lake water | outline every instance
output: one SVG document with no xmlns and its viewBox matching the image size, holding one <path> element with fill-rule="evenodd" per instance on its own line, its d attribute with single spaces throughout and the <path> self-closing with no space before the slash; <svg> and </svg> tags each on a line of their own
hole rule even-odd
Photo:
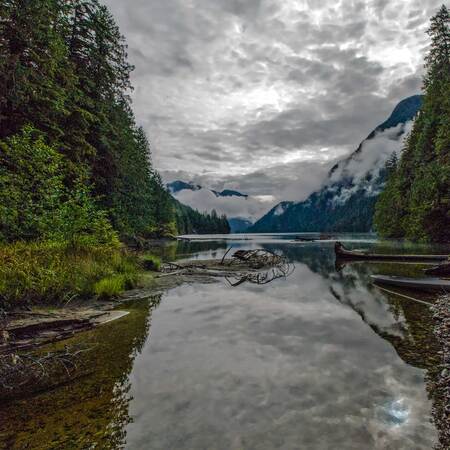
<svg viewBox="0 0 450 450">
<path fill-rule="evenodd" d="M 431 420 L 432 398 L 427 389 L 436 373 L 439 349 L 432 333 L 432 319 L 428 306 L 379 290 L 369 281 L 372 273 L 420 274 L 421 265 L 356 263 L 336 268 L 332 242 L 294 243 L 289 235 L 249 235 L 245 241 L 240 237 L 204 236 L 201 241 L 171 243 L 158 251 L 166 258 L 220 258 L 231 244 L 235 248 L 263 248 L 283 254 L 296 266 L 293 274 L 264 285 L 244 283 L 234 288 L 225 280 L 204 284 L 195 283 L 174 288 L 161 296 L 130 302 L 128 316 L 57 345 L 82 344 L 89 348 L 83 366 L 85 373 L 71 383 L 0 406 L 0 448 L 11 449 L 209 449 L 330 449 L 431 450 L 437 441 L 437 432 Z M 349 248 L 376 248 L 380 251 L 424 252 L 442 250 L 393 242 L 380 244 L 370 235 L 340 236 Z"/>
</svg>

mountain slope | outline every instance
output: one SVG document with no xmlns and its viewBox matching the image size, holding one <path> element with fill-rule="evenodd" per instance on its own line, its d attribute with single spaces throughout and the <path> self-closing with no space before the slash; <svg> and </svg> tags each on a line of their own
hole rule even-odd
<svg viewBox="0 0 450 450">
<path fill-rule="evenodd" d="M 401 148 L 404 134 L 408 131 L 421 105 L 422 97 L 417 95 L 403 100 L 397 105 L 388 119 L 373 130 L 351 155 L 341 161 L 331 169 L 324 186 L 321 190 L 313 193 L 303 202 L 282 202 L 277 205 L 247 230 L 250 232 L 339 231 L 362 232 L 371 230 L 375 203 L 386 181 L 386 170 L 385 165 L 393 153 L 398 153 Z"/>
<path fill-rule="evenodd" d="M 234 218 L 227 219 L 230 227 L 230 232 L 233 233 L 239 233 L 244 232 L 253 224 L 250 220 L 243 218 L 236 217 Z"/>
</svg>

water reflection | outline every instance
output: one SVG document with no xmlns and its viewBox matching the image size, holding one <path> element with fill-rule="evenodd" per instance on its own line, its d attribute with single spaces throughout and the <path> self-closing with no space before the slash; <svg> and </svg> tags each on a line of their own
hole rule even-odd
<svg viewBox="0 0 450 450">
<path fill-rule="evenodd" d="M 432 317 L 427 306 L 381 292 L 370 281 L 370 274 L 398 270 L 395 266 L 364 263 L 346 266 L 335 272 L 333 242 L 294 244 L 283 238 L 232 242 L 234 249 L 262 248 L 284 254 L 297 268 L 289 278 L 279 278 L 268 284 L 240 283 L 232 289 L 224 280 L 211 284 L 184 285 L 165 294 L 158 309 L 147 302 L 135 302 L 128 317 L 76 338 L 101 343 L 101 348 L 91 359 L 96 373 L 69 386 L 0 408 L 0 447 L 17 448 L 238 449 L 304 448 L 309 449 L 431 449 L 437 440 L 436 431 L 430 421 L 431 402 L 428 397 L 425 378 L 433 381 L 438 365 L 438 345 L 432 332 Z M 174 242 L 157 250 L 167 259 L 185 258 L 194 253 L 195 259 L 221 258 L 230 242 Z M 415 265 L 401 270 L 420 271 L 422 267 Z"/>
<path fill-rule="evenodd" d="M 96 349 L 88 353 L 82 365 L 91 369 L 88 375 L 55 390 L 51 389 L 43 393 L 16 402 L 0 405 L 0 448 L 11 449 L 81 449 L 89 448 L 114 449 L 123 448 L 126 440 L 125 427 L 132 419 L 129 414 L 130 390 L 129 375 L 132 369 L 134 359 L 139 354 L 148 338 L 151 312 L 159 302 L 160 298 L 150 298 L 129 305 L 130 314 L 119 321 L 105 325 L 59 344 L 57 348 L 65 344 L 76 345 L 80 341 Z"/>
</svg>

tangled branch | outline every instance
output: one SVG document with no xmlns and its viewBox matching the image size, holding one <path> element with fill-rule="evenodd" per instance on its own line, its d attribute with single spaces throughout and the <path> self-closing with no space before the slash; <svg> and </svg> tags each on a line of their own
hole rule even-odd
<svg viewBox="0 0 450 450">
<path fill-rule="evenodd" d="M 255 249 L 251 250 L 238 250 L 234 252 L 230 260 L 228 260 L 230 265 L 242 263 L 254 269 L 259 269 L 267 267 L 277 267 L 284 264 L 288 264 L 286 258 L 270 251 L 263 249 Z"/>
<path fill-rule="evenodd" d="M 14 390 L 31 383 L 36 383 L 43 380 L 47 380 L 54 375 L 55 371 L 62 371 L 66 376 L 71 377 L 77 369 L 81 354 L 91 350 L 91 348 L 75 347 L 70 347 L 66 346 L 61 350 L 54 351 L 43 354 L 30 353 L 24 354 L 13 353 L 0 355 L 0 387 L 7 390 Z"/>
<path fill-rule="evenodd" d="M 279 278 L 287 277 L 293 273 L 295 266 L 291 263 L 285 257 L 264 249 L 242 250 L 238 250 L 233 253 L 229 259 L 225 257 L 230 253 L 232 246 L 225 253 L 220 261 L 211 261 L 210 264 L 190 262 L 186 263 L 167 263 L 162 266 L 162 276 L 175 275 L 193 275 L 217 277 L 224 277 L 231 286 L 237 286 L 245 282 L 249 282 L 255 284 L 266 284 Z"/>
</svg>

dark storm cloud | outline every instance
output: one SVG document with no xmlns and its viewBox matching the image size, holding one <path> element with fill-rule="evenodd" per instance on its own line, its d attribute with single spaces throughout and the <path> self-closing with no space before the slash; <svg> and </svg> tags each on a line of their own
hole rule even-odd
<svg viewBox="0 0 450 450">
<path fill-rule="evenodd" d="M 273 196 L 275 200 L 299 198 L 321 185 L 311 177 L 323 177 L 332 161 L 355 148 L 366 135 L 387 117 L 397 102 L 420 91 L 423 59 L 428 43 L 425 32 L 429 18 L 440 4 L 439 0 L 363 0 L 342 1 L 316 0 L 139 0 L 106 0 L 117 20 L 128 42 L 131 62 L 135 65 L 133 102 L 138 122 L 146 129 L 152 145 L 154 164 L 168 176 L 201 177 L 210 183 L 214 180 L 256 194 Z"/>
</svg>

